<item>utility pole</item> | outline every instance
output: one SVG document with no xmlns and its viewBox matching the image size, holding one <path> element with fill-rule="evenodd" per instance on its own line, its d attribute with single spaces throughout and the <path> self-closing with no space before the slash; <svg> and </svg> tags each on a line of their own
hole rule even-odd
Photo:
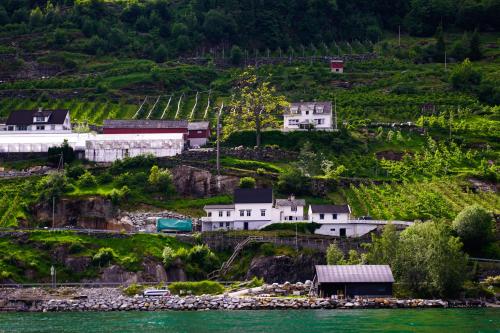
<svg viewBox="0 0 500 333">
<path fill-rule="evenodd" d="M 295 246 L 297 252 L 298 250 L 298 230 L 297 223 L 295 223 Z"/>
<path fill-rule="evenodd" d="M 398 29 L 398 46 L 401 47 L 401 27 L 399 24 Z"/>
<path fill-rule="evenodd" d="M 52 201 L 52 228 L 56 227 L 55 226 L 55 197 L 53 194 Z"/>
<path fill-rule="evenodd" d="M 447 55 L 445 50 L 444 55 L 445 72 L 447 69 Z"/>
<path fill-rule="evenodd" d="M 335 120 L 334 118 L 335 124 L 335 130 L 339 129 L 338 128 L 338 124 L 337 111 L 336 96 L 334 96 L 334 114 Z"/>
<path fill-rule="evenodd" d="M 217 126 L 216 133 L 217 138 L 216 143 L 216 163 L 217 175 L 219 178 L 220 174 L 220 118 L 223 108 L 224 105 L 222 101 L 222 103 L 218 113 L 217 114 Z"/>
</svg>

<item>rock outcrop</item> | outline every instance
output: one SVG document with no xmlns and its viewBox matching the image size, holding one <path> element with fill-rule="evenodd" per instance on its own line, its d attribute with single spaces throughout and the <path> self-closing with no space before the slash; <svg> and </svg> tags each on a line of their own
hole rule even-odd
<svg viewBox="0 0 500 333">
<path fill-rule="evenodd" d="M 285 256 L 285 255 L 261 257 L 254 258 L 251 262 L 249 269 L 245 277 L 248 280 L 254 277 L 254 276 L 262 278 L 267 282 L 283 282 L 287 281 L 292 282 L 304 281 L 313 277 L 315 273 L 314 266 L 318 264 L 325 264 L 323 256 L 315 256 L 302 254 L 296 257 Z"/>
<path fill-rule="evenodd" d="M 237 188 L 239 184 L 239 178 L 234 176 L 218 176 L 214 175 L 209 171 L 198 168 L 185 165 L 181 165 L 172 169 L 173 180 L 177 193 L 181 195 L 196 197 L 205 197 L 220 194 L 232 194 L 235 188 Z"/>
</svg>

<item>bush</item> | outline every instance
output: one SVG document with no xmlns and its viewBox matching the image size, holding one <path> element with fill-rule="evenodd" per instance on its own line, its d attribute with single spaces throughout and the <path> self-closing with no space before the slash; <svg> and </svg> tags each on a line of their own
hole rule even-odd
<svg viewBox="0 0 500 333">
<path fill-rule="evenodd" d="M 93 187 L 97 185 L 97 182 L 95 176 L 87 170 L 78 178 L 77 185 L 82 188 L 88 188 Z"/>
<path fill-rule="evenodd" d="M 163 263 L 167 269 L 172 263 L 173 263 L 176 258 L 176 254 L 174 250 L 170 247 L 169 246 L 165 246 L 162 253 L 162 259 Z"/>
<path fill-rule="evenodd" d="M 72 243 L 68 249 L 70 254 L 74 254 L 82 252 L 85 248 L 83 244 L 79 243 Z"/>
<path fill-rule="evenodd" d="M 256 173 L 261 176 L 266 174 L 266 170 L 262 168 L 257 168 Z"/>
<path fill-rule="evenodd" d="M 126 171 L 133 169 L 142 168 L 151 168 L 155 163 L 155 157 L 149 153 L 145 155 L 141 155 L 134 157 L 128 157 L 114 162 L 109 169 L 109 172 L 114 175 L 122 174 Z"/>
<path fill-rule="evenodd" d="M 143 293 L 146 287 L 138 284 L 132 284 L 123 289 L 123 293 L 128 296 L 131 297 L 138 295 Z"/>
<path fill-rule="evenodd" d="M 185 294 L 201 295 L 206 294 L 211 294 L 211 295 L 224 293 L 224 289 L 223 285 L 217 282 L 205 280 L 206 281 L 192 282 L 174 282 L 168 286 L 168 288 L 172 294 L 180 295 Z"/>
<path fill-rule="evenodd" d="M 108 172 L 104 172 L 99 175 L 98 174 L 97 180 L 99 184 L 107 184 L 112 182 L 113 180 L 113 176 Z"/>
<path fill-rule="evenodd" d="M 64 140 L 62 145 L 61 146 L 51 147 L 48 149 L 48 161 L 53 165 L 59 165 L 60 160 L 62 154 L 63 160 L 65 164 L 73 162 L 75 160 L 76 156 L 75 156 L 73 148 L 69 145 L 67 140 Z"/>
<path fill-rule="evenodd" d="M 316 229 L 320 227 L 320 224 L 314 223 L 304 222 L 290 223 L 286 222 L 288 223 L 274 223 L 269 225 L 262 229 L 264 231 L 285 230 L 289 230 L 295 232 L 295 230 L 300 233 L 313 234 Z"/>
<path fill-rule="evenodd" d="M 494 222 L 491 214 L 483 208 L 477 205 L 473 205 L 465 208 L 459 213 L 453 222 L 453 229 L 462 240 L 468 249 L 480 248 L 489 242 L 494 238 Z"/>
<path fill-rule="evenodd" d="M 79 177 L 85 173 L 85 169 L 81 164 L 77 164 L 77 165 L 70 166 L 66 171 L 67 178 L 68 177 L 74 179 L 78 179 Z"/>
<path fill-rule="evenodd" d="M 173 187 L 172 176 L 171 172 L 167 169 L 161 169 L 156 165 L 151 167 L 148 179 L 148 183 L 153 186 L 156 191 L 164 193 L 169 193 L 173 192 Z"/>
<path fill-rule="evenodd" d="M 344 254 L 335 243 L 333 243 L 328 246 L 326 253 L 326 260 L 328 265 L 340 265 L 345 264 Z"/>
<path fill-rule="evenodd" d="M 99 265 L 100 266 L 104 266 L 108 265 L 112 262 L 117 258 L 117 256 L 115 252 L 112 248 L 100 248 L 97 253 L 93 256 L 93 261 L 94 263 Z"/>
<path fill-rule="evenodd" d="M 277 188 L 280 193 L 290 194 L 291 193 L 298 195 L 303 194 L 307 194 L 309 191 L 310 179 L 302 174 L 298 169 L 293 168 L 286 171 L 279 175 L 277 184 Z"/>
<path fill-rule="evenodd" d="M 240 179 L 239 187 L 243 189 L 251 189 L 255 188 L 256 184 L 256 182 L 254 178 L 250 177 L 244 177 Z"/>
<path fill-rule="evenodd" d="M 454 68 L 450 77 L 451 83 L 454 89 L 459 90 L 470 90 L 474 87 L 480 84 L 482 77 L 481 73 L 480 73 L 473 68 L 472 64 L 468 59 L 464 59 L 463 63 Z"/>
</svg>

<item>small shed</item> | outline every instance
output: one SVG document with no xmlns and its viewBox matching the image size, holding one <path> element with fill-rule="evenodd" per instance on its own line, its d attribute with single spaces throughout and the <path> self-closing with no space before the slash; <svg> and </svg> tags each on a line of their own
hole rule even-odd
<svg viewBox="0 0 500 333">
<path fill-rule="evenodd" d="M 156 222 L 157 232 L 191 232 L 192 230 L 192 221 L 188 219 L 183 219 L 163 218 L 158 218 Z"/>
<path fill-rule="evenodd" d="M 330 62 L 331 73 L 343 73 L 344 69 L 344 61 L 340 59 L 332 59 Z"/>
<path fill-rule="evenodd" d="M 373 297 L 392 296 L 392 289 L 394 281 L 391 269 L 388 265 L 315 265 L 316 275 L 315 279 L 316 289 L 320 297 L 329 297 L 333 295 L 348 297 L 360 296 Z"/>
</svg>

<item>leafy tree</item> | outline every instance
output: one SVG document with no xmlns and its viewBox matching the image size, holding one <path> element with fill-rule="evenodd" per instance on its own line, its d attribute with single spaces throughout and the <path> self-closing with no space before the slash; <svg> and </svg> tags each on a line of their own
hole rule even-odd
<svg viewBox="0 0 500 333">
<path fill-rule="evenodd" d="M 112 248 L 106 247 L 108 248 L 99 248 L 98 252 L 93 256 L 93 262 L 99 265 L 100 266 L 107 266 L 117 258 L 117 254 L 115 252 Z"/>
<path fill-rule="evenodd" d="M 458 235 L 469 249 L 475 249 L 480 248 L 489 242 L 494 239 L 494 222 L 491 214 L 486 210 L 478 205 L 474 205 L 464 208 L 453 221 L 453 228 Z"/>
<path fill-rule="evenodd" d="M 346 264 L 345 257 L 344 259 L 344 254 L 340 249 L 335 243 L 331 243 L 328 247 L 326 251 L 326 260 L 328 265 L 342 265 Z"/>
<path fill-rule="evenodd" d="M 10 22 L 9 17 L 7 12 L 3 6 L 0 6 L 0 26 L 8 24 Z"/>
<path fill-rule="evenodd" d="M 45 176 L 36 184 L 36 188 L 39 193 L 39 200 L 52 200 L 52 198 L 59 198 L 65 193 L 68 188 L 68 183 L 67 179 L 64 174 L 60 173 L 52 173 L 52 174 Z"/>
<path fill-rule="evenodd" d="M 370 243 L 363 244 L 367 249 L 367 259 L 368 263 L 373 264 L 387 264 L 392 265 L 392 264 L 396 258 L 397 250 L 399 242 L 399 236 L 395 224 L 390 223 L 385 225 L 382 232 L 381 236 L 372 235 L 372 242 Z"/>
<path fill-rule="evenodd" d="M 282 193 L 293 193 L 299 195 L 308 193 L 310 184 L 310 179 L 304 175 L 301 171 L 295 168 L 290 168 L 279 174 L 277 185 L 278 191 Z"/>
<path fill-rule="evenodd" d="M 415 294 L 421 296 L 433 296 L 450 297 L 456 295 L 462 286 L 466 276 L 467 257 L 462 251 L 462 244 L 458 238 L 451 235 L 449 227 L 443 223 L 431 222 L 417 223 L 407 228 L 401 233 L 395 262 L 393 264 L 393 270 L 398 281 L 402 282 Z"/>
<path fill-rule="evenodd" d="M 206 13 L 203 25 L 203 30 L 205 35 L 209 41 L 215 42 L 219 42 L 223 40 L 227 40 L 236 30 L 236 24 L 231 16 L 226 15 L 220 11 L 215 9 L 211 9 Z"/>
<path fill-rule="evenodd" d="M 155 61 L 158 63 L 163 63 L 167 58 L 168 52 L 165 46 L 161 45 L 156 49 L 155 54 Z"/>
<path fill-rule="evenodd" d="M 79 187 L 84 188 L 88 188 L 93 187 L 97 185 L 97 182 L 95 176 L 87 170 L 85 170 L 85 171 L 78 179 L 77 183 Z"/>
<path fill-rule="evenodd" d="M 150 172 L 148 178 L 148 183 L 153 186 L 153 188 L 157 191 L 165 193 L 171 193 L 173 190 L 173 185 L 172 176 L 171 172 L 167 169 L 161 169 L 155 165 L 151 167 Z"/>
<path fill-rule="evenodd" d="M 434 60 L 437 62 L 444 62 L 444 59 L 446 51 L 446 45 L 444 37 L 443 29 L 442 25 L 439 25 L 436 31 L 436 38 L 435 53 Z"/>
<path fill-rule="evenodd" d="M 468 57 L 472 60 L 474 61 L 476 60 L 480 60 L 483 56 L 481 48 L 481 44 L 480 37 L 479 33 L 477 29 L 475 29 L 472 35 L 470 40 Z"/>
<path fill-rule="evenodd" d="M 169 246 L 165 246 L 162 253 L 162 260 L 166 268 L 168 268 L 173 262 L 176 258 L 176 254 L 174 250 L 170 247 Z"/>
<path fill-rule="evenodd" d="M 271 86 L 269 82 L 258 80 L 257 76 L 249 71 L 245 71 L 239 78 L 236 88 L 236 95 L 234 100 L 230 105 L 232 110 L 225 118 L 225 124 L 224 133 L 225 137 L 238 130 L 255 129 L 256 133 L 256 146 L 259 150 L 261 146 L 261 133 L 262 129 L 276 126 L 279 124 L 278 115 L 288 104 L 284 96 L 277 93 L 275 88 Z"/>
<path fill-rule="evenodd" d="M 242 61 L 243 53 L 240 47 L 236 45 L 233 45 L 231 49 L 230 54 L 231 63 L 234 65 L 240 65 Z"/>
<path fill-rule="evenodd" d="M 323 158 L 321 154 L 314 153 L 313 146 L 310 141 L 306 141 L 300 149 L 298 159 L 294 164 L 303 174 L 307 176 L 312 176 L 317 175 L 321 172 L 322 166 L 321 168 L 321 163 Z"/>
<path fill-rule="evenodd" d="M 326 178 L 333 179 L 337 179 L 343 174 L 347 171 L 347 168 L 343 165 L 342 164 L 335 166 L 334 161 L 324 160 L 321 165 L 322 168 Z"/>
<path fill-rule="evenodd" d="M 252 177 L 244 177 L 240 179 L 239 186 L 241 188 L 250 189 L 255 188 L 256 184 L 256 182 L 254 178 Z"/>
<path fill-rule="evenodd" d="M 54 165 L 58 165 L 60 161 L 62 156 L 64 164 L 65 163 L 70 163 L 74 161 L 76 157 L 73 149 L 69 144 L 67 140 L 64 140 L 61 146 L 55 147 L 50 147 L 48 150 L 48 162 Z"/>
<path fill-rule="evenodd" d="M 472 64 L 469 59 L 465 59 L 460 65 L 456 66 L 453 70 L 450 78 L 453 88 L 459 90 L 470 90 L 471 87 L 479 85 L 481 81 L 482 77 L 481 73 L 477 71 L 473 68 Z"/>
<path fill-rule="evenodd" d="M 468 33 L 464 33 L 461 39 L 456 41 L 453 45 L 452 48 L 451 52 L 451 56 L 458 60 L 462 61 L 467 57 L 468 51 L 469 40 L 467 34 Z"/>
<path fill-rule="evenodd" d="M 135 27 L 139 32 L 148 32 L 150 28 L 149 22 L 147 18 L 145 16 L 141 16 L 136 20 Z"/>
<path fill-rule="evenodd" d="M 30 14 L 29 21 L 30 26 L 33 28 L 39 27 L 43 25 L 44 18 L 41 10 L 39 7 L 35 7 L 31 12 Z"/>
</svg>

